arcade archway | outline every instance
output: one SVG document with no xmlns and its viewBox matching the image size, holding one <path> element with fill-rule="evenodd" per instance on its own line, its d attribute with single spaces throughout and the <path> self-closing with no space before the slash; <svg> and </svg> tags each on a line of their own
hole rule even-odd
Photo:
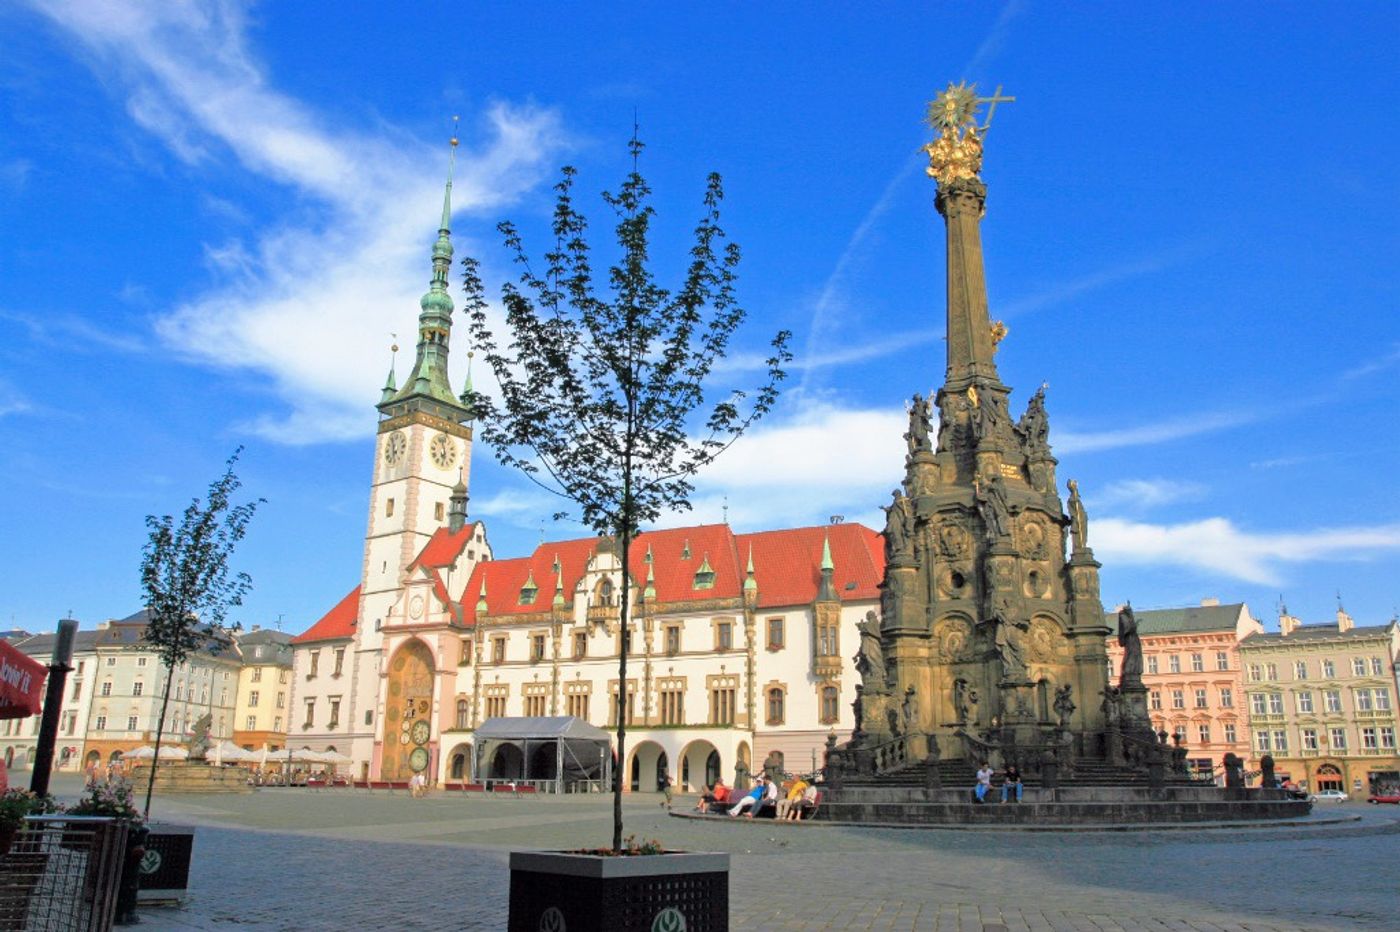
<svg viewBox="0 0 1400 932">
<path fill-rule="evenodd" d="M 654 792 L 659 788 L 661 779 L 668 771 L 668 760 L 664 749 L 654 741 L 642 741 L 632 750 L 627 771 L 629 781 L 628 785 L 631 792 Z"/>
<path fill-rule="evenodd" d="M 680 754 L 680 787 L 686 792 L 699 792 L 713 785 L 722 774 L 721 757 L 718 751 L 712 743 L 706 740 L 694 740 Z"/>
</svg>

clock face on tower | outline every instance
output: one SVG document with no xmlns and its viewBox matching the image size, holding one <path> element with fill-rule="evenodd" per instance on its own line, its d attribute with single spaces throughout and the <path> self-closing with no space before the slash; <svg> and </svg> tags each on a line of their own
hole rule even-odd
<svg viewBox="0 0 1400 932">
<path fill-rule="evenodd" d="M 450 437 L 444 434 L 438 434 L 432 440 L 430 446 L 430 455 L 435 465 L 442 469 L 450 468 L 456 460 L 456 449 Z"/>
<path fill-rule="evenodd" d="M 410 753 L 408 762 L 410 769 L 416 773 L 425 770 L 429 763 L 429 755 L 427 749 L 422 747 L 417 747 Z"/>
<path fill-rule="evenodd" d="M 391 466 L 396 466 L 403 461 L 407 446 L 407 440 L 402 431 L 395 431 L 386 440 L 384 451 L 384 461 Z"/>
<path fill-rule="evenodd" d="M 411 732 L 411 738 L 414 744 L 421 745 L 426 743 L 430 736 L 430 727 L 428 721 L 420 720 L 413 724 Z"/>
</svg>

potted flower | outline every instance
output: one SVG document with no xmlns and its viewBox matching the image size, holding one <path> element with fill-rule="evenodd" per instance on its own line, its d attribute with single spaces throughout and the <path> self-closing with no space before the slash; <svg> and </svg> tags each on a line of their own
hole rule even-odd
<svg viewBox="0 0 1400 932">
<path fill-rule="evenodd" d="M 509 931 L 600 932 L 706 932 L 728 929 L 728 854 L 669 851 L 656 841 L 640 841 L 629 835 L 620 851 L 609 847 L 557 852 L 511 852 L 511 873 Z"/>
<path fill-rule="evenodd" d="M 27 816 L 41 814 L 52 811 L 53 806 L 51 797 L 39 795 L 23 789 L 10 789 L 0 794 L 0 857 L 8 854 L 16 838 L 24 826 L 24 820 Z"/>
<path fill-rule="evenodd" d="M 139 867 L 144 854 L 148 832 L 140 811 L 134 804 L 131 784 L 124 780 L 115 780 L 107 783 L 95 783 L 87 787 L 80 798 L 64 810 L 65 814 L 73 816 L 106 817 L 127 823 L 126 846 L 122 862 L 117 901 L 116 924 L 127 924 L 136 920 L 135 912 L 140 878 Z M 65 833 L 67 845 L 77 833 L 70 830 Z"/>
</svg>

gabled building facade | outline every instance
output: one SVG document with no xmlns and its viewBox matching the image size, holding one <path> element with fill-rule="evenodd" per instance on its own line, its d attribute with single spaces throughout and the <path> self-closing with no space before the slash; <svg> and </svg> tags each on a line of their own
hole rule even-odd
<svg viewBox="0 0 1400 932">
<path fill-rule="evenodd" d="M 252 630 L 236 638 L 241 661 L 233 720 L 233 742 L 245 750 L 275 752 L 282 750 L 286 743 L 292 668 L 291 636 L 282 632 L 253 626 Z"/>
</svg>

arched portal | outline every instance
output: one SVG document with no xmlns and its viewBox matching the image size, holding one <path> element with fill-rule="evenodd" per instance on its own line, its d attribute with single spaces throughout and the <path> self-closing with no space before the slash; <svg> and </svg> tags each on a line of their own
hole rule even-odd
<svg viewBox="0 0 1400 932">
<path fill-rule="evenodd" d="M 487 774 L 487 779 L 517 780 L 523 778 L 524 772 L 524 757 L 520 748 L 513 744 L 502 744 L 494 751 Z"/>
<path fill-rule="evenodd" d="M 404 643 L 394 654 L 389 663 L 388 683 L 384 722 L 382 776 L 388 780 L 407 780 L 423 766 L 414 767 L 430 754 L 429 742 L 432 732 L 431 721 L 434 666 L 431 652 L 426 644 L 415 638 Z"/>
<path fill-rule="evenodd" d="M 109 758 L 109 765 L 117 763 L 122 760 L 122 751 L 118 750 L 111 751 Z"/>
<path fill-rule="evenodd" d="M 1316 772 L 1316 785 L 1313 792 L 1328 790 L 1340 790 L 1345 791 L 1343 776 L 1341 770 L 1335 765 L 1328 763 L 1319 766 Z"/>
<path fill-rule="evenodd" d="M 455 746 L 448 755 L 449 765 L 448 780 L 455 781 L 464 781 L 469 775 L 470 763 L 472 755 L 472 746 L 468 743 L 463 743 Z"/>
<path fill-rule="evenodd" d="M 751 753 L 749 745 L 746 741 L 741 741 L 736 750 L 735 772 L 733 786 L 741 792 L 745 792 L 752 786 Z"/>
<path fill-rule="evenodd" d="M 553 742 L 538 744 L 532 751 L 529 766 L 529 772 L 531 780 L 556 780 L 558 764 L 558 746 Z"/>
<path fill-rule="evenodd" d="M 667 757 L 663 748 L 654 741 L 642 741 L 631 751 L 627 774 L 629 779 L 628 786 L 631 792 L 653 792 L 659 788 L 659 778 L 667 772 Z"/>
<path fill-rule="evenodd" d="M 702 739 L 693 741 L 680 753 L 682 787 L 685 792 L 700 792 L 714 784 L 721 771 L 721 762 L 719 753 L 711 742 Z"/>
<path fill-rule="evenodd" d="M 84 769 L 97 766 L 101 760 L 100 752 L 93 750 L 86 755 L 84 763 Z"/>
</svg>

